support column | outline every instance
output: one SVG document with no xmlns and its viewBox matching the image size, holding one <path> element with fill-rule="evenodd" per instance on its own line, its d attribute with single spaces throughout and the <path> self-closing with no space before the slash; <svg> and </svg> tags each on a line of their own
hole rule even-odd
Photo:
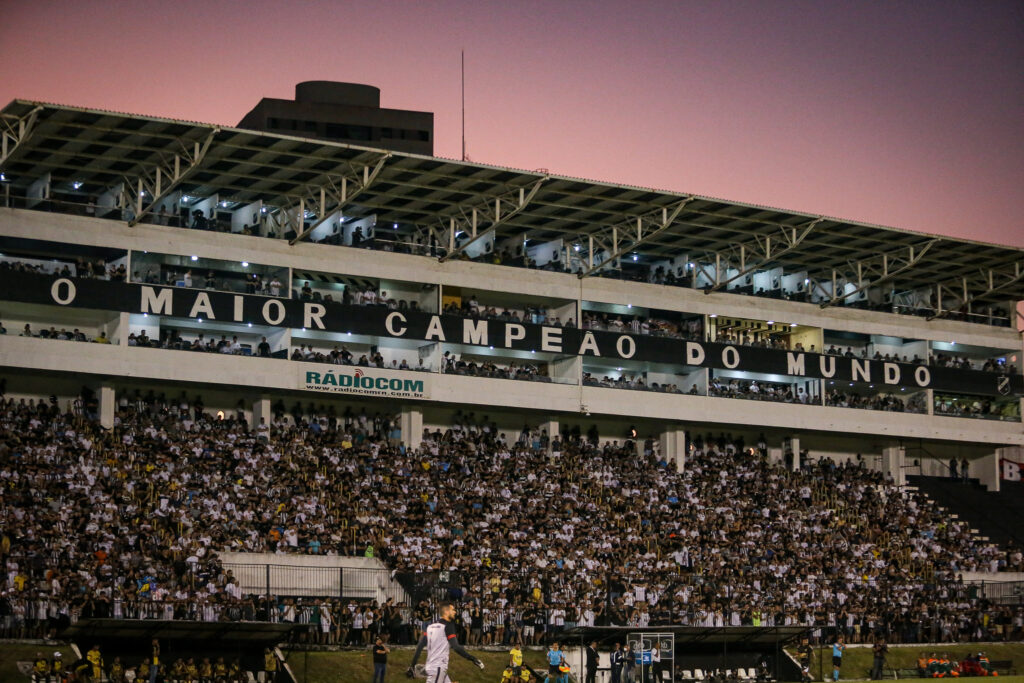
<svg viewBox="0 0 1024 683">
<path fill-rule="evenodd" d="M 267 425 L 271 425 L 272 419 L 271 401 L 268 395 L 263 395 L 252 404 L 252 423 L 249 428 L 254 429 L 260 425 L 261 419 L 265 419 Z"/>
<path fill-rule="evenodd" d="M 883 448 L 882 453 L 882 470 L 883 474 L 891 478 L 895 485 L 900 486 L 905 485 L 906 481 L 905 472 L 905 449 L 897 446 Z"/>
<path fill-rule="evenodd" d="M 99 412 L 99 421 L 102 428 L 111 429 L 114 425 L 114 421 L 116 409 L 116 399 L 114 390 L 111 385 L 104 384 L 100 386 L 98 394 Z"/>
<path fill-rule="evenodd" d="M 548 420 L 540 424 L 540 429 L 547 432 L 548 444 L 547 452 L 551 454 L 551 449 L 550 445 L 560 434 L 560 428 L 558 420 Z"/>
<path fill-rule="evenodd" d="M 969 476 L 976 479 L 991 492 L 999 492 L 1001 488 L 1001 474 L 1000 467 L 1001 455 L 1008 450 L 1011 454 L 1019 450 L 1015 448 L 1001 449 L 995 449 L 995 452 L 978 459 L 969 460 Z"/>
<path fill-rule="evenodd" d="M 790 467 L 791 471 L 799 471 L 801 464 L 800 449 L 801 451 L 800 438 L 797 436 L 792 436 L 784 439 L 782 449 L 784 458 L 788 458 L 790 453 L 792 454 L 791 458 Z"/>
<path fill-rule="evenodd" d="M 669 464 L 674 466 L 676 471 L 680 473 L 685 471 L 687 435 L 685 430 L 679 429 L 667 428 L 660 434 L 660 443 L 662 456 Z"/>
<path fill-rule="evenodd" d="M 412 449 L 418 448 L 422 444 L 423 422 L 423 415 L 421 410 L 417 407 L 407 407 L 402 408 L 400 420 L 401 438 L 406 447 Z"/>
</svg>

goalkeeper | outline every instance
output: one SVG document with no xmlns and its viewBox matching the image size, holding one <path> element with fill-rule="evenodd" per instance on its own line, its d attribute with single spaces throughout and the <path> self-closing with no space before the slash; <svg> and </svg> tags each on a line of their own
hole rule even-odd
<svg viewBox="0 0 1024 683">
<path fill-rule="evenodd" d="M 425 668 L 428 683 L 453 683 L 447 673 L 450 651 L 454 650 L 459 655 L 471 661 L 480 669 L 484 669 L 484 663 L 469 653 L 457 640 L 457 630 L 453 620 L 456 612 L 455 605 L 450 602 L 442 603 L 440 612 L 441 620 L 428 626 L 419 641 L 409 668 L 406 673 L 409 678 L 415 677 L 415 668 L 422 650 L 426 647 L 427 653 Z"/>
</svg>

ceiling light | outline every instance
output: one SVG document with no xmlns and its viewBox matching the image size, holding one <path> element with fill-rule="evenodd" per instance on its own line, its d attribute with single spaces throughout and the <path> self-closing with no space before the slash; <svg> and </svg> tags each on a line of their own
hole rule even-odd
<svg viewBox="0 0 1024 683">
<path fill-rule="evenodd" d="M 191 261 L 196 261 L 198 260 L 198 256 L 197 255 L 193 255 L 189 258 L 191 258 Z"/>
</svg>

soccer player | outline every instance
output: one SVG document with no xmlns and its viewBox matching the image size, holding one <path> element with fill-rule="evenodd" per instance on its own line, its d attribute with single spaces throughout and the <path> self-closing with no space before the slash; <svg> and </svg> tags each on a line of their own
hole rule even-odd
<svg viewBox="0 0 1024 683">
<path fill-rule="evenodd" d="M 844 642 L 844 638 L 841 634 L 837 638 L 832 647 L 833 678 L 834 682 L 839 680 L 839 674 L 842 662 L 842 657 L 846 647 Z"/>
<path fill-rule="evenodd" d="M 420 638 L 411 663 L 406 673 L 409 678 L 415 677 L 415 666 L 423 649 L 427 648 L 427 658 L 425 666 L 428 683 L 453 683 L 447 674 L 450 650 L 471 661 L 480 669 L 484 669 L 484 663 L 469 653 L 458 641 L 456 627 L 453 620 L 456 612 L 455 604 L 447 602 L 442 604 L 440 612 L 441 620 L 427 626 L 424 635 Z"/>
</svg>

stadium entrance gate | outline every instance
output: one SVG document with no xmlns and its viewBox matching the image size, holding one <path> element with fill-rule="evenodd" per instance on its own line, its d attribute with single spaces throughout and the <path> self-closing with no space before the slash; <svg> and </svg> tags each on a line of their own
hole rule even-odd
<svg viewBox="0 0 1024 683">
<path fill-rule="evenodd" d="M 664 673 L 668 672 L 670 682 L 675 680 L 674 658 L 675 648 L 675 635 L 670 632 L 656 632 L 647 631 L 630 633 L 627 637 L 627 643 L 634 654 L 637 674 L 636 683 L 648 683 L 661 682 L 664 678 Z"/>
</svg>

